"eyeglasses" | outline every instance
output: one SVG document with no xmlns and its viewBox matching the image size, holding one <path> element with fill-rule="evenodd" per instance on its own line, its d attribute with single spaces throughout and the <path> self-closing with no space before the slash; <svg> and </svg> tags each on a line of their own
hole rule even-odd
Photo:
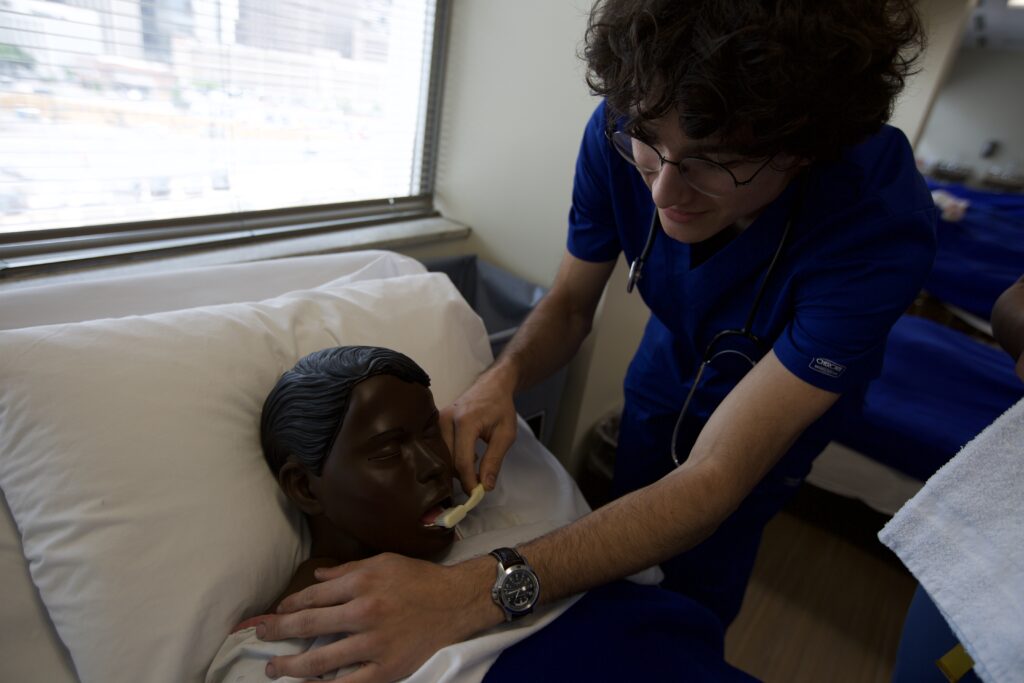
<svg viewBox="0 0 1024 683">
<path fill-rule="evenodd" d="M 693 156 L 674 161 L 667 159 L 659 151 L 649 144 L 620 130 L 609 133 L 609 138 L 615 150 L 629 163 L 634 166 L 642 173 L 659 173 L 665 164 L 675 166 L 686 183 L 696 191 L 714 198 L 720 198 L 735 192 L 737 188 L 750 184 L 763 169 L 771 162 L 774 157 L 770 157 L 746 180 L 741 181 L 726 167 L 707 158 Z"/>
</svg>

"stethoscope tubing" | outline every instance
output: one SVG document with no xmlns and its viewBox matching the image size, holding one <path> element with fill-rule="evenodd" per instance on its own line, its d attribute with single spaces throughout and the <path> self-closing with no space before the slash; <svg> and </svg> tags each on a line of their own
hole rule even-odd
<svg viewBox="0 0 1024 683">
<path fill-rule="evenodd" d="M 705 350 L 695 378 L 690 387 L 674 426 L 670 447 L 671 458 L 675 466 L 679 467 L 684 460 L 679 457 L 676 450 L 676 443 L 683 416 L 687 413 L 688 408 L 705 371 L 711 361 L 713 348 L 718 340 L 726 334 L 739 334 L 750 338 L 760 346 L 760 341 L 751 331 L 753 323 L 768 284 L 789 238 L 794 217 L 802 203 L 805 180 L 801 179 L 801 183 L 793 206 L 790 210 L 780 240 L 757 289 L 751 306 L 743 326 L 740 330 L 723 330 L 716 334 Z M 642 269 L 652 250 L 657 232 L 662 231 L 658 212 L 655 208 L 646 242 L 640 254 L 631 264 L 627 282 L 627 293 L 631 293 L 642 276 Z"/>
<path fill-rule="evenodd" d="M 645 244 L 639 257 L 633 260 L 629 271 L 626 290 L 627 294 L 632 292 L 642 275 L 642 270 L 647 258 L 652 250 L 657 233 L 661 231 L 660 219 L 657 208 L 655 208 Z"/>
</svg>

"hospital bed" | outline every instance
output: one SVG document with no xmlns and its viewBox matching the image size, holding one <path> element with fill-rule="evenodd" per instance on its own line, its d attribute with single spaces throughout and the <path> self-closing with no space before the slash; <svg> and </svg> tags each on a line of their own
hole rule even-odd
<svg viewBox="0 0 1024 683">
<path fill-rule="evenodd" d="M 429 274 L 417 261 L 386 252 L 364 252 L 263 262 L 18 290 L 0 297 L 0 580 L 5 588 L 0 621 L 0 654 L 4 680 L 84 681 L 200 681 L 230 628 L 269 605 L 309 549 L 303 523 L 283 497 L 263 462 L 258 439 L 258 415 L 263 399 L 279 375 L 306 352 L 341 344 L 383 344 L 414 357 L 430 374 L 436 403 L 448 404 L 492 361 L 490 345 L 482 323 L 443 274 Z M 529 663 L 576 648 L 576 659 L 557 662 L 580 671 L 602 666 L 602 658 L 635 672 L 648 665 L 703 673 L 702 680 L 743 680 L 721 657 L 721 629 L 690 604 L 614 586 L 558 603 L 514 625 L 440 651 L 411 680 L 477 680 L 498 670 L 497 680 L 521 680 Z M 496 490 L 482 504 L 509 521 L 495 536 L 477 535 L 462 553 L 523 542 L 582 515 L 589 509 L 570 477 L 523 423 Z M 597 616 L 626 605 L 636 621 L 622 620 L 622 629 L 594 630 Z M 531 637 L 553 621 L 560 628 L 558 648 Z M 637 580 L 648 585 L 659 578 L 656 568 Z M 621 653 L 642 653 L 640 663 Z"/>
<path fill-rule="evenodd" d="M 922 487 L 923 483 L 963 446 L 1024 395 L 1024 387 L 1014 373 L 1014 363 L 1003 351 L 931 320 L 905 315 L 896 323 L 889 337 L 881 376 L 869 386 L 861 414 L 852 418 L 816 461 L 807 480 L 820 488 L 861 500 L 882 513 L 893 514 Z M 947 183 L 930 182 L 931 189 L 945 191 L 971 202 L 961 221 L 940 220 L 937 229 L 937 256 L 925 288 L 929 294 L 981 332 L 992 332 L 988 320 L 995 299 L 1024 273 L 1024 195 L 986 192 Z"/>
</svg>

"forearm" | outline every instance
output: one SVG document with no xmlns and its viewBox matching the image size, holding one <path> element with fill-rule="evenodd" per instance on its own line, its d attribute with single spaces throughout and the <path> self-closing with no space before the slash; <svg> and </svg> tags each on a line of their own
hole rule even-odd
<svg viewBox="0 0 1024 683">
<path fill-rule="evenodd" d="M 551 289 L 522 324 L 487 374 L 507 391 L 513 393 L 529 388 L 554 373 L 574 356 L 591 330 L 595 313 L 605 285 L 616 262 L 595 263 L 585 262 L 566 252 Z"/>
<path fill-rule="evenodd" d="M 543 601 L 556 600 L 631 575 L 690 549 L 712 534 L 742 496 L 734 500 L 720 488 L 715 486 L 710 472 L 699 467 L 685 467 L 676 473 L 608 504 L 572 524 L 520 547 L 522 553 L 534 567 L 541 581 Z"/>
<path fill-rule="evenodd" d="M 659 563 L 698 543 L 711 534 L 728 514 L 710 482 L 697 467 L 682 471 L 606 505 L 565 527 L 518 547 L 538 575 L 541 587 L 540 604 L 546 604 L 632 574 Z M 495 579 L 495 560 L 488 555 L 465 562 L 452 568 L 460 574 L 459 585 L 463 587 L 466 596 L 476 596 L 465 608 L 466 624 L 473 624 L 472 631 L 478 632 L 501 623 L 504 615 L 488 596 Z"/>
<path fill-rule="evenodd" d="M 770 433 L 770 428 L 744 433 L 726 428 L 726 418 L 708 423 L 684 464 L 662 479 L 602 507 L 578 521 L 522 547 L 523 554 L 535 565 L 550 599 L 557 599 L 632 574 L 689 550 L 714 533 L 718 527 L 740 504 L 767 471 L 790 446 L 798 433 Z M 743 466 L 730 466 L 741 461 Z"/>
<path fill-rule="evenodd" d="M 578 313 L 572 313 L 555 301 L 546 296 L 529 315 L 503 350 L 491 370 L 504 376 L 505 383 L 516 393 L 529 388 L 542 381 L 571 360 L 591 330 L 592 319 Z"/>
<path fill-rule="evenodd" d="M 706 424 L 684 464 L 660 480 L 611 503 L 565 527 L 518 548 L 539 574 L 543 601 L 555 600 L 621 578 L 686 551 L 708 537 L 736 508 L 806 428 L 833 404 L 839 396 L 810 386 L 787 371 L 771 353 L 725 399 Z M 476 580 L 485 581 L 483 573 Z M 493 561 L 490 576 L 493 583 Z"/>
<path fill-rule="evenodd" d="M 540 603 L 548 603 L 624 577 L 655 565 L 696 545 L 711 534 L 747 493 L 741 478 L 724 476 L 717 466 L 714 453 L 719 447 L 730 448 L 730 443 L 714 440 L 714 425 L 695 447 L 695 452 L 704 447 L 712 451 L 704 457 L 693 457 L 671 474 L 648 486 L 611 502 L 571 524 L 518 547 L 540 578 Z M 495 578 L 494 558 L 484 556 L 452 567 L 461 576 L 455 583 L 463 587 L 462 598 L 475 595 L 476 599 L 466 608 L 467 620 L 473 623 L 475 630 L 483 630 L 501 622 L 503 614 L 489 598 L 489 589 Z"/>
</svg>

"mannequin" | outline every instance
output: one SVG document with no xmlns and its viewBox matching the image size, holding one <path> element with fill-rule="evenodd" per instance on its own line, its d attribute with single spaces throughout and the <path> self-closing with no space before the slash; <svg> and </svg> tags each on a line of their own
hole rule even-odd
<svg viewBox="0 0 1024 683">
<path fill-rule="evenodd" d="M 265 458 L 285 494 L 305 515 L 311 535 L 311 556 L 303 562 L 279 599 L 315 583 L 314 570 L 393 551 L 411 557 L 434 559 L 448 549 L 455 537 L 454 530 L 429 525 L 443 509 L 451 506 L 453 473 L 452 457 L 440 433 L 437 410 L 429 387 L 430 379 L 416 363 L 401 353 L 378 347 L 349 346 L 327 349 L 307 355 L 281 377 L 263 405 L 261 439 Z"/>
<path fill-rule="evenodd" d="M 442 562 L 472 552 L 473 540 L 496 538 L 494 544 L 510 543 L 493 535 L 515 530 L 504 507 L 474 509 L 468 528 L 437 528 L 431 524 L 452 502 L 454 470 L 451 454 L 441 434 L 428 376 L 414 361 L 399 353 L 379 347 L 338 347 L 311 353 L 282 375 L 262 406 L 261 441 L 267 463 L 286 496 L 304 513 L 311 535 L 310 557 L 300 565 L 288 586 L 266 612 L 273 612 L 282 599 L 318 582 L 315 571 L 387 552 Z M 556 625 L 532 630 L 527 619 L 517 625 L 526 631 L 503 644 L 489 642 L 516 629 L 456 646 L 466 648 L 423 672 L 422 680 L 434 680 L 442 675 L 479 681 L 485 671 L 487 681 L 522 680 L 523 671 L 547 670 L 557 680 L 570 680 L 578 674 L 594 679 L 613 671 L 644 680 L 662 680 L 686 669 L 690 680 L 746 681 L 751 679 L 726 664 L 722 655 L 722 629 L 711 613 L 688 600 L 652 585 L 657 579 L 645 578 L 646 586 L 618 581 L 557 610 Z M 267 664 L 273 657 L 298 655 L 319 647 L 337 648 L 345 634 L 273 642 L 263 640 L 268 613 L 240 623 L 226 639 L 207 673 L 206 683 L 267 681 Z M 331 673 L 334 677 L 357 670 L 351 665 Z"/>
</svg>

